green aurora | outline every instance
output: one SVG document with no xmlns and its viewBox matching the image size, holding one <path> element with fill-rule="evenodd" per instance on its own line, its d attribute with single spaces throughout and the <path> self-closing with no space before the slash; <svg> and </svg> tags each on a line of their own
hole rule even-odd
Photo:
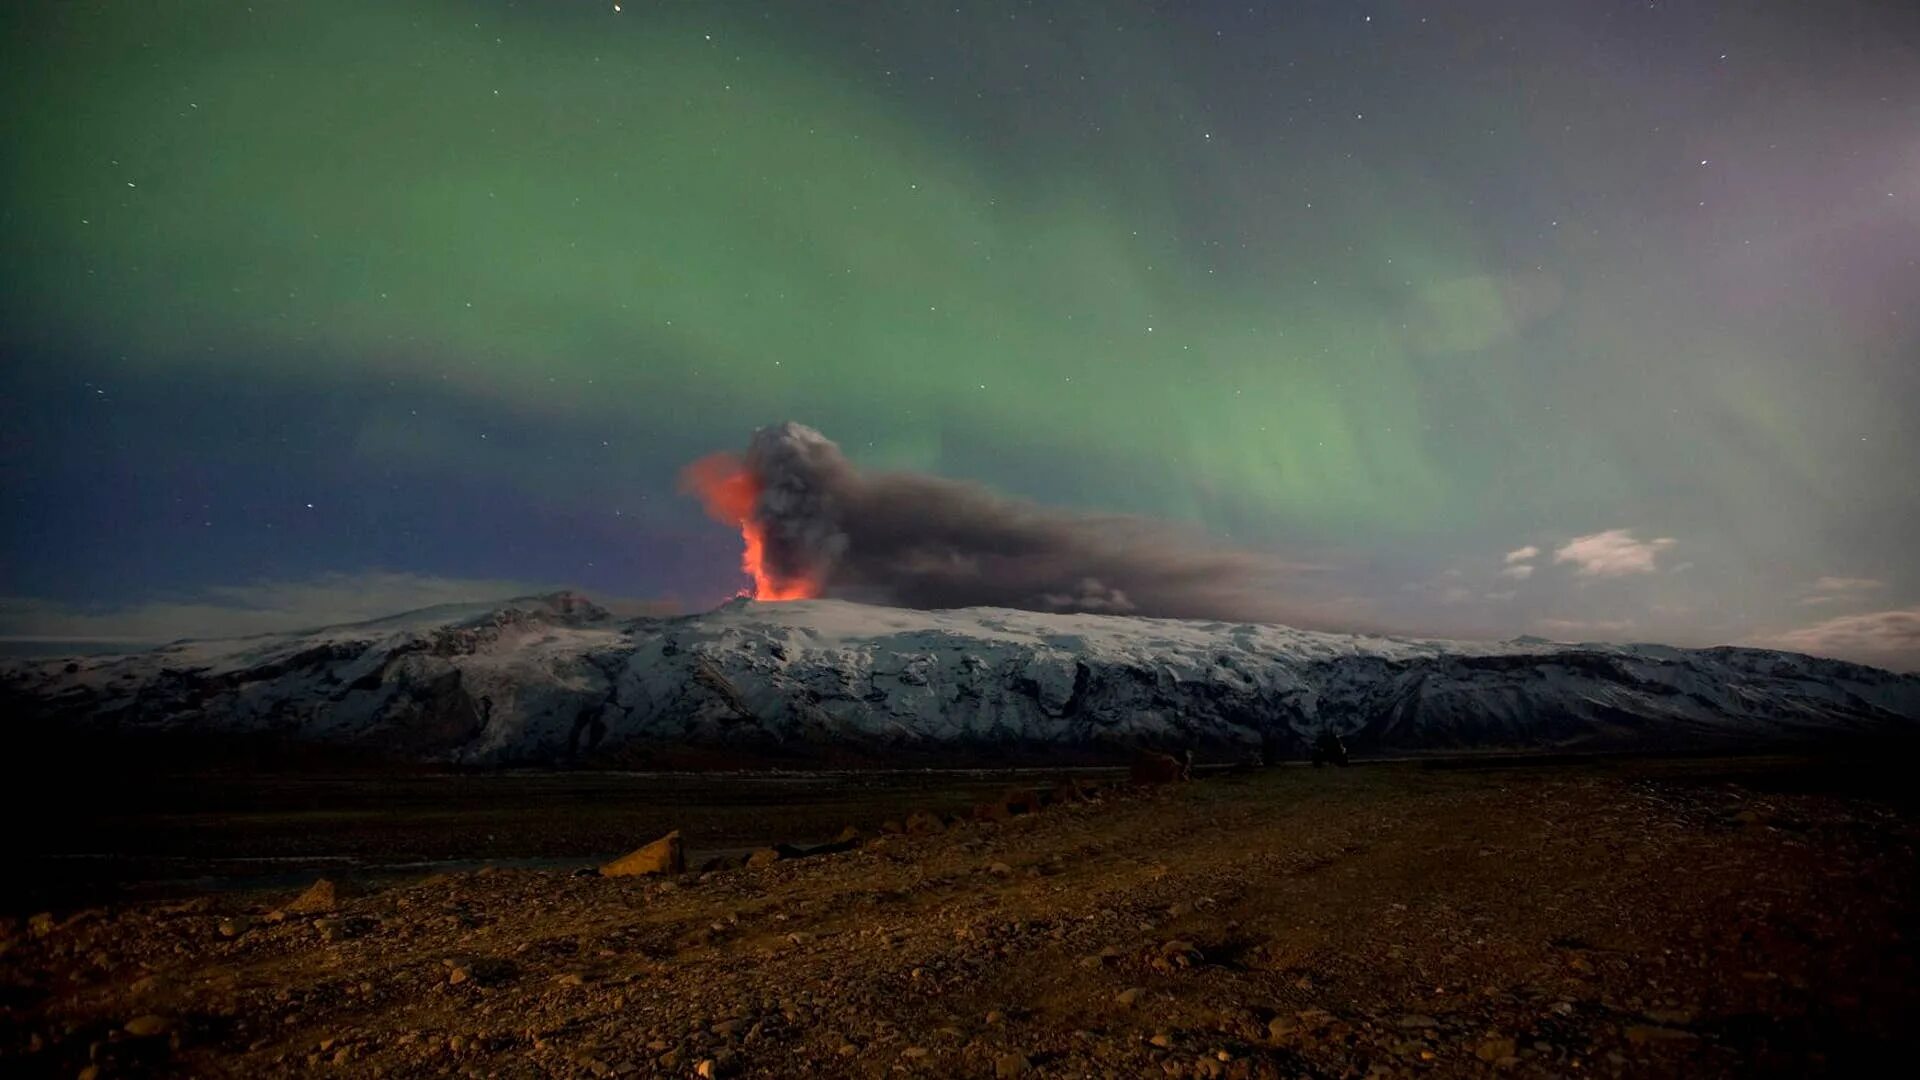
<svg viewBox="0 0 1920 1080">
<path fill-rule="evenodd" d="M 885 416 L 871 464 L 937 468 L 942 428 L 1018 431 L 1034 447 L 1148 481 L 1134 508 L 1199 517 L 1210 501 L 1411 528 L 1445 510 L 1457 479 L 1428 465 L 1415 355 L 1399 322 L 1406 302 L 1367 303 L 1431 281 L 1468 303 L 1441 307 L 1448 341 L 1495 339 L 1507 317 L 1496 292 L 1453 284 L 1478 273 L 1469 236 L 1434 207 L 1398 206 L 1348 241 L 1348 266 L 1377 268 L 1336 293 L 1276 249 L 1254 273 L 1241 252 L 1213 259 L 1149 193 L 1175 182 L 1153 172 L 1192 169 L 1224 186 L 1237 164 L 1202 132 L 1150 123 L 1129 136 L 1136 176 L 1089 162 L 994 164 L 792 51 L 725 24 L 545 17 L 370 5 L 303 6 L 183 19 L 70 19 L 36 71 L 16 72 L 45 95 L 16 159 L 15 192 L 37 211 L 8 246 L 34 260 L 18 298 L 44 314 L 50 332 L 107 350 L 140 341 L 141 363 L 223 362 L 260 368 L 321 357 L 345 378 L 395 374 L 448 379 L 462 390 L 567 413 L 612 409 L 615 422 L 727 441 L 762 419 L 801 415 L 830 432 Z M 1323 178 L 1326 188 L 1379 185 L 1357 166 Z M 713 409 L 741 418 L 716 428 Z"/>
<path fill-rule="evenodd" d="M 979 6 L 920 20 L 876 4 L 823 13 L 751 6 L 341 2 L 324 4 L 30 5 L 1 15 L 11 116 L 0 246 L 7 348 L 27 364 L 85 355 L 112 371 L 292 386 L 392 384 L 397 399 L 360 423 L 351 452 L 388 470 L 490 476 L 555 506 L 591 506 L 615 486 L 648 485 L 659 529 L 692 518 L 671 496 L 670 472 L 694 450 L 737 446 L 753 426 L 793 417 L 835 436 L 864 467 L 936 470 L 1055 504 L 1158 515 L 1246 544 L 1400 573 L 1372 614 L 1390 616 L 1408 582 L 1530 541 L 1622 526 L 1682 536 L 1706 580 L 1661 594 L 1697 612 L 1670 634 L 1727 636 L 1761 630 L 1743 582 L 1844 573 L 1920 587 L 1883 533 L 1912 527 L 1914 500 L 1874 477 L 1913 446 L 1913 313 L 1878 319 L 1804 281 L 1792 261 L 1856 236 L 1914 237 L 1917 202 L 1859 160 L 1815 228 L 1780 216 L 1809 182 L 1803 170 L 1759 161 L 1766 141 L 1841 139 L 1820 125 L 1885 89 L 1881 69 L 1768 131 L 1709 60 L 1586 58 L 1558 25 L 1513 13 L 1441 31 L 1409 5 L 1361 23 L 1344 5 L 1305 5 L 1256 38 L 1204 4 L 1181 16 L 1150 5 Z M 407 395 L 458 397 L 530 431 L 509 448 L 448 423 L 408 422 Z M 544 431 L 592 431 L 639 452 L 596 473 L 527 453 Z M 1761 19 L 1714 28 L 1753 54 L 1782 46 L 1791 28 Z M 1544 601 L 1517 620 L 1485 612 L 1428 622 L 1506 630 L 1554 613 Z M 1873 299 L 1916 277 L 1891 256 L 1871 263 Z M 1848 504 L 1858 517 L 1783 525 L 1780 506 L 1798 499 L 1808 517 Z M 1893 130 L 1914 107 L 1884 100 L 1857 130 Z M 1694 161 L 1743 158 L 1746 183 Z"/>
</svg>

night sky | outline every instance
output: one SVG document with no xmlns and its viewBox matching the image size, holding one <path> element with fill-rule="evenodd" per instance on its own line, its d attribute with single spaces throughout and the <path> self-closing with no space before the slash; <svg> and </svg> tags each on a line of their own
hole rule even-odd
<svg viewBox="0 0 1920 1080">
<path fill-rule="evenodd" d="M 0 10 L 0 81 L 8 102 L 0 233 L 0 636 L 128 639 L 274 628 L 556 586 L 697 610 L 739 588 L 739 539 L 675 487 L 685 463 L 788 419 L 820 429 L 863 469 L 929 472 L 1056 508 L 1144 516 L 1286 564 L 1273 588 L 1311 625 L 1457 635 L 1781 645 L 1912 667 L 1920 652 L 1920 6 L 1896 3 L 1704 2 L 754 4 L 255 0 L 221 4 L 17 3 Z"/>
</svg>

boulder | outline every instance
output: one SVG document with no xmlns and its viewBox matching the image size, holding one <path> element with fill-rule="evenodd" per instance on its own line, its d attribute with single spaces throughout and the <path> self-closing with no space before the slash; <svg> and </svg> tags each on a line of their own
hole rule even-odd
<svg viewBox="0 0 1920 1080">
<path fill-rule="evenodd" d="M 685 871 L 685 850 L 680 831 L 675 830 L 639 849 L 601 866 L 600 875 L 614 877 L 681 873 Z"/>
<path fill-rule="evenodd" d="M 322 877 L 285 907 L 284 911 L 291 914 L 316 914 L 334 911 L 342 901 L 352 896 L 355 892 L 350 887 Z"/>
<path fill-rule="evenodd" d="M 944 821 L 937 815 L 927 811 L 916 811 L 908 816 L 904 827 L 907 834 L 919 836 L 943 833 L 946 827 Z"/>
<path fill-rule="evenodd" d="M 771 865 L 781 860 L 783 856 L 779 849 L 771 847 L 764 847 L 754 851 L 748 857 L 745 865 L 749 868 L 759 868 Z"/>
</svg>

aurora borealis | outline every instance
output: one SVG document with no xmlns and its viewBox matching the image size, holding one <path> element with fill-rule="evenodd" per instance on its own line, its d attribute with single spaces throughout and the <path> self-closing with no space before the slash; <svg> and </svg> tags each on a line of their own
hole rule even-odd
<svg viewBox="0 0 1920 1080">
<path fill-rule="evenodd" d="M 313 582 L 521 583 L 706 606 L 738 587 L 738 547 L 674 487 L 683 464 L 788 418 L 824 430 L 864 468 L 930 471 L 1057 507 L 1155 517 L 1296 566 L 1278 588 L 1309 623 L 1435 633 L 1792 644 L 1895 664 L 1920 658 L 1920 422 L 1920 16 L 1890 4 L 885 4 L 339 3 L 24 4 L 0 14 L 10 115 L 1 234 L 6 634 L 110 637 L 129 613 L 255 601 L 259 590 Z"/>
</svg>

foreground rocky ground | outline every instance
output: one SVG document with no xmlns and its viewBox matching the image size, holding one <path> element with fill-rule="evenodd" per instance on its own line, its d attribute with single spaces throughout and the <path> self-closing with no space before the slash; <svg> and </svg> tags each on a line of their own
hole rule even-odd
<svg viewBox="0 0 1920 1080">
<path fill-rule="evenodd" d="M 583 877 L 564 869 L 483 871 L 435 877 L 289 912 L 293 894 L 239 894 L 28 919 L 9 927 L 0 966 L 0 1069 L 15 1075 L 128 1074 L 422 1076 L 1202 1076 L 1855 1074 L 1905 1044 L 1920 1013 L 1914 985 L 1916 823 L 1909 804 L 1798 781 L 1805 763 L 1749 760 L 1462 769 L 1386 765 L 1340 770 L 1277 769 L 1063 805 L 999 822 L 959 822 L 934 835 L 876 835 L 851 852 L 668 879 Z"/>
</svg>

